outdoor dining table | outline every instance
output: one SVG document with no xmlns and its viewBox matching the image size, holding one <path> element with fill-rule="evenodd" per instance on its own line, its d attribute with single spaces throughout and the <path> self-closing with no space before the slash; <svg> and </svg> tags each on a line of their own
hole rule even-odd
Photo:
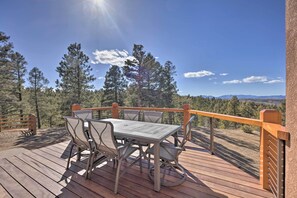
<svg viewBox="0 0 297 198">
<path fill-rule="evenodd" d="M 160 168 L 159 164 L 160 160 L 160 144 L 161 142 L 181 129 L 181 126 L 177 125 L 173 125 L 156 123 L 145 122 L 126 120 L 119 119 L 115 119 L 109 118 L 111 119 L 103 119 L 104 121 L 108 121 L 112 123 L 114 127 L 114 133 L 117 138 L 127 138 L 132 139 L 146 143 L 150 144 L 154 144 L 154 191 L 160 191 L 160 187 L 161 183 L 160 178 Z"/>
</svg>

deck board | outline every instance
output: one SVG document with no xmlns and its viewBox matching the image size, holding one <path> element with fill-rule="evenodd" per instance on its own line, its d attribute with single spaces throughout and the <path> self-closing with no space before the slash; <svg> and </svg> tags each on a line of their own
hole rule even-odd
<svg viewBox="0 0 297 198">
<path fill-rule="evenodd" d="M 190 142 L 187 143 L 187 150 L 182 153 L 179 161 L 187 171 L 188 177 L 186 181 L 181 185 L 174 187 L 161 187 L 161 192 L 154 192 L 152 183 L 148 177 L 148 169 L 144 168 L 141 174 L 138 164 L 129 169 L 120 180 L 119 187 L 117 196 L 113 193 L 115 173 L 112 163 L 108 163 L 104 167 L 94 169 L 90 180 L 85 180 L 84 175 L 86 164 L 86 159 L 79 162 L 72 159 L 70 168 L 65 170 L 69 153 L 69 141 L 68 141 L 41 148 L 25 152 L 0 160 L 0 194 L 4 197 L 110 197 L 162 197 L 166 198 L 171 197 L 200 197 L 204 198 L 219 197 L 273 197 L 269 191 L 262 190 L 257 179 L 249 175 L 233 165 L 214 155 L 210 155 L 207 150 Z M 143 166 L 147 168 L 147 162 L 143 160 Z"/>
</svg>

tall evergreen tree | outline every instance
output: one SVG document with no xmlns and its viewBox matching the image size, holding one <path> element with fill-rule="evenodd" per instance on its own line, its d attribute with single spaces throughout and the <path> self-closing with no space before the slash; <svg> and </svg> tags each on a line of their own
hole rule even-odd
<svg viewBox="0 0 297 198">
<path fill-rule="evenodd" d="M 6 36 L 6 34 L 2 32 L 0 32 L 0 113 L 2 114 L 6 114 L 16 110 L 17 102 L 17 98 L 15 94 L 15 91 L 16 79 L 14 75 L 14 70 L 13 65 L 11 61 L 11 56 L 13 53 L 13 46 L 11 42 L 9 42 L 9 36 Z"/>
<path fill-rule="evenodd" d="M 16 89 L 18 100 L 20 104 L 20 115 L 24 114 L 23 113 L 23 105 L 22 103 L 23 99 L 22 95 L 23 89 L 23 85 L 25 81 L 24 78 L 27 70 L 26 67 L 27 63 L 25 59 L 20 53 L 16 52 L 17 53 L 13 53 L 11 57 L 13 69 L 14 71 L 14 75 L 17 80 Z"/>
<path fill-rule="evenodd" d="M 84 93 L 89 90 L 93 88 L 93 85 L 88 84 L 95 80 L 95 77 L 91 73 L 92 69 L 90 65 L 88 64 L 89 58 L 81 49 L 81 44 L 74 43 L 69 45 L 68 49 L 68 53 L 63 56 L 62 60 L 56 70 L 59 73 L 60 81 L 58 79 L 56 82 L 58 87 L 62 92 L 64 96 L 63 102 L 64 112 L 68 110 L 70 105 L 74 103 L 80 104 L 88 97 Z"/>
<path fill-rule="evenodd" d="M 158 103 L 157 97 L 158 95 L 157 89 L 159 85 L 159 80 L 158 76 L 160 75 L 160 70 L 161 66 L 159 62 L 155 60 L 154 56 L 150 53 L 146 53 L 143 49 L 143 45 L 137 45 L 135 44 L 133 48 L 133 54 L 134 60 L 127 60 L 124 69 L 124 74 L 129 81 L 131 82 L 130 86 L 136 91 L 137 99 L 137 106 L 156 106 Z M 136 100 L 132 98 L 133 101 Z"/>
<path fill-rule="evenodd" d="M 49 82 L 44 76 L 42 71 L 41 71 L 36 67 L 34 67 L 29 73 L 29 81 L 33 92 L 32 97 L 34 101 L 36 113 L 38 124 L 38 128 L 41 128 L 41 120 L 39 104 L 39 100 L 41 92 L 41 91 Z"/>
<path fill-rule="evenodd" d="M 107 72 L 105 76 L 105 80 L 103 90 L 104 90 L 103 94 L 102 105 L 107 106 L 111 106 L 113 102 L 117 102 L 119 105 L 123 105 L 124 103 L 124 96 L 123 98 L 125 88 L 127 87 L 127 83 L 119 67 L 114 65 L 112 66 L 111 66 L 108 72 Z"/>
<path fill-rule="evenodd" d="M 143 96 L 143 94 L 142 90 L 144 85 L 143 86 L 144 70 L 143 64 L 145 57 L 145 52 L 143 49 L 143 45 L 139 45 L 135 44 L 134 43 L 133 52 L 132 54 L 135 59 L 133 60 L 127 60 L 124 67 L 124 74 L 128 80 L 129 80 L 132 82 L 132 86 L 136 87 L 137 97 L 137 106 L 143 106 L 142 100 Z"/>
<path fill-rule="evenodd" d="M 143 83 L 142 96 L 143 94 L 142 100 L 144 105 L 149 107 L 152 106 L 159 106 L 158 93 L 157 89 L 158 89 L 160 82 L 160 78 L 159 80 L 160 74 L 162 69 L 160 64 L 154 57 L 151 53 L 148 53 L 145 57 L 143 64 Z"/>
<path fill-rule="evenodd" d="M 174 79 L 174 75 L 176 75 L 176 69 L 175 65 L 173 65 L 171 61 L 167 61 L 164 66 L 164 67 L 161 68 L 160 82 L 159 87 L 159 92 L 161 97 L 159 101 L 160 101 L 162 107 L 174 107 L 174 104 L 173 97 L 176 93 L 177 95 L 177 87 L 176 82 Z"/>
</svg>

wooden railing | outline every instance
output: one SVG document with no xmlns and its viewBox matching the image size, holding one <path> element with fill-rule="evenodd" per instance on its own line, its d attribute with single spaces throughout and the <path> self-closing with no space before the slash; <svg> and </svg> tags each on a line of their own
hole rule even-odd
<svg viewBox="0 0 297 198">
<path fill-rule="evenodd" d="M 36 134 L 36 119 L 35 115 L 31 114 L 22 114 L 24 115 L 16 114 L 13 114 L 9 115 L 0 115 L 0 132 L 5 131 L 10 131 L 18 129 L 23 129 L 27 130 L 33 134 Z"/>
<path fill-rule="evenodd" d="M 94 111 L 101 115 L 101 111 L 110 111 L 111 118 L 120 118 L 120 111 L 124 109 L 128 109 L 146 111 L 157 111 L 177 113 L 183 113 L 183 124 L 185 125 L 190 118 L 191 115 L 197 115 L 207 117 L 209 118 L 210 134 L 210 147 L 209 149 L 211 154 L 215 154 L 214 138 L 213 119 L 217 119 L 229 121 L 244 124 L 260 127 L 260 183 L 264 189 L 270 190 L 276 197 L 284 197 L 284 185 L 285 169 L 284 162 L 286 141 L 289 141 L 290 135 L 281 124 L 281 114 L 275 110 L 262 110 L 260 113 L 260 119 L 254 119 L 236 116 L 207 112 L 195 110 L 191 110 L 189 105 L 185 104 L 182 108 L 159 108 L 137 107 L 120 107 L 117 103 L 113 103 L 111 107 L 82 108 L 76 104 L 72 106 L 72 111 L 82 109 L 89 109 Z"/>
</svg>

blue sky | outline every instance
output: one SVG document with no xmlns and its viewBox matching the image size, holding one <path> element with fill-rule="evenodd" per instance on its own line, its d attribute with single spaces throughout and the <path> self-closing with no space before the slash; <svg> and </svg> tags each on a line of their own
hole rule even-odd
<svg viewBox="0 0 297 198">
<path fill-rule="evenodd" d="M 70 44 L 76 42 L 81 43 L 84 51 L 90 58 L 92 62 L 93 72 L 97 79 L 94 84 L 97 89 L 102 88 L 105 74 L 111 64 L 116 63 L 121 65 L 124 59 L 131 55 L 133 44 L 142 44 L 147 52 L 151 52 L 162 65 L 168 60 L 174 63 L 177 69 L 176 79 L 180 95 L 207 95 L 218 96 L 228 94 L 285 95 L 285 0 L 279 0 L 148 0 L 15 0 L 1 0 L 0 30 L 10 36 L 16 50 L 25 56 L 29 70 L 36 66 L 40 68 L 53 86 L 58 76 L 55 70 Z"/>
</svg>

